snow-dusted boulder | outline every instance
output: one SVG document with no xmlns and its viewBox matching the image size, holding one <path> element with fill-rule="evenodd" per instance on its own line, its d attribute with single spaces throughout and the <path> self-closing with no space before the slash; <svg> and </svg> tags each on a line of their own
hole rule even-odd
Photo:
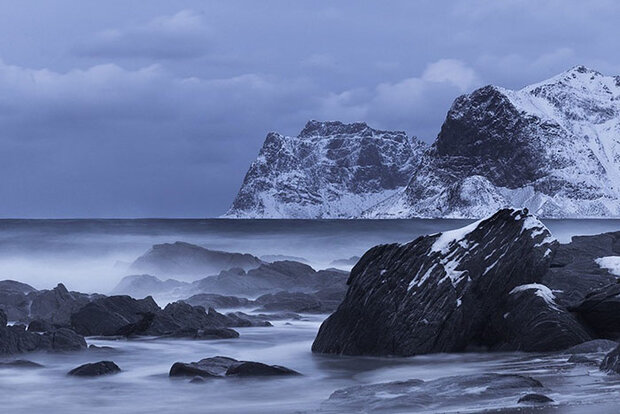
<svg viewBox="0 0 620 414">
<path fill-rule="evenodd" d="M 460 352 L 472 347 L 483 347 L 496 350 L 546 351 L 567 348 L 590 339 L 571 314 L 555 302 L 554 292 L 541 284 L 558 244 L 544 225 L 524 210 L 503 209 L 489 218 L 457 230 L 421 237 L 407 244 L 380 245 L 369 250 L 352 270 L 347 295 L 337 310 L 322 325 L 313 345 L 313 351 L 327 353 L 388 355 L 411 355 L 438 352 Z"/>
</svg>

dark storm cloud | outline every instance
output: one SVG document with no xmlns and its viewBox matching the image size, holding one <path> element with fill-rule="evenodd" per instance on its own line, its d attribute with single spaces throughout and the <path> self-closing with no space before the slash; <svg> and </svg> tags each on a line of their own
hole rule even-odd
<svg viewBox="0 0 620 414">
<path fill-rule="evenodd" d="M 515 88 L 544 79 L 580 63 L 610 74 L 620 74 L 620 57 L 615 53 L 620 7 L 613 1 L 580 2 L 571 0 L 536 2 L 527 0 L 395 1 L 383 4 L 373 1 L 306 2 L 233 0 L 212 2 L 190 0 L 121 1 L 61 0 L 57 2 L 4 3 L 0 19 L 0 164 L 0 216 L 215 216 L 224 212 L 234 196 L 246 170 L 270 129 L 295 135 L 308 119 L 339 119 L 345 121 L 367 121 L 374 127 L 404 130 L 429 142 L 435 138 L 453 98 L 488 83 Z"/>
</svg>

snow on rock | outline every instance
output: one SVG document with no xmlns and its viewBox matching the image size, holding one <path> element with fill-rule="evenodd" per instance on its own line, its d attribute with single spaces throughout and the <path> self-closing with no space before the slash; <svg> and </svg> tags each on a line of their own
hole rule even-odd
<svg viewBox="0 0 620 414">
<path fill-rule="evenodd" d="M 555 302 L 555 296 L 551 290 L 546 286 L 542 284 L 536 283 L 527 284 L 518 286 L 511 290 L 510 294 L 514 294 L 520 292 L 528 290 L 535 290 L 535 295 L 541 298 L 551 307 L 557 309 L 557 306 Z"/>
<path fill-rule="evenodd" d="M 541 284 L 553 258 L 546 251 L 558 249 L 558 242 L 543 242 L 550 239 L 550 232 L 525 210 L 504 209 L 487 218 L 458 230 L 421 237 L 409 243 L 376 246 L 364 254 L 350 274 L 348 293 L 336 311 L 322 325 L 313 346 L 314 352 L 356 354 L 391 355 L 411 355 L 435 352 L 460 352 L 472 345 L 501 350 L 522 350 L 541 351 L 559 349 L 590 339 L 570 313 L 559 307 L 550 308 L 554 294 Z"/>
<path fill-rule="evenodd" d="M 365 210 L 404 189 L 420 159 L 426 145 L 402 132 L 376 130 L 363 123 L 344 124 L 340 122 L 309 121 L 297 137 L 290 137 L 275 133 L 269 133 L 257 158 L 250 167 L 239 192 L 226 216 L 234 218 L 342 218 L 359 217 Z"/>
<path fill-rule="evenodd" d="M 539 217 L 620 217 L 620 83 L 617 77 L 606 76 L 581 65 L 543 82 L 514 91 L 489 85 L 456 99 L 449 112 L 436 141 L 428 150 L 406 189 L 363 213 L 366 218 L 436 217 L 477 218 L 488 215 L 500 208 L 511 207 L 527 208 Z"/>
<path fill-rule="evenodd" d="M 429 147 L 402 132 L 374 130 L 364 123 L 319 122 L 311 120 L 296 138 L 274 133 L 268 134 L 259 155 L 249 168 L 241 188 L 226 217 L 243 218 L 400 218 L 418 217 L 475 218 L 486 217 L 503 208 L 526 208 L 540 217 L 620 217 L 620 77 L 607 76 L 582 66 L 578 66 L 545 81 L 517 90 L 486 86 L 456 99 L 450 109 L 435 142 Z"/>
<path fill-rule="evenodd" d="M 600 267 L 605 269 L 609 271 L 612 275 L 620 276 L 620 256 L 608 256 L 606 257 L 597 258 L 595 261 Z"/>
</svg>

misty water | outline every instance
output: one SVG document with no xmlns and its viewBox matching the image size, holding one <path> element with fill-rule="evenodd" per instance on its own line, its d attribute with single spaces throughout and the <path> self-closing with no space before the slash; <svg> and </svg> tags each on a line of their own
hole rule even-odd
<svg viewBox="0 0 620 414">
<path fill-rule="evenodd" d="M 132 413 L 180 412 L 187 413 L 234 413 L 315 412 L 336 388 L 416 378 L 426 380 L 455 375 L 479 373 L 517 373 L 531 376 L 545 384 L 545 393 L 556 402 L 549 412 L 582 412 L 609 412 L 620 400 L 620 379 L 601 373 L 596 366 L 567 364 L 567 356 L 558 354 L 478 353 L 447 355 L 430 355 L 406 358 L 343 357 L 311 354 L 310 348 L 321 321 L 328 315 L 303 315 L 302 320 L 274 321 L 274 327 L 238 328 L 240 338 L 208 341 L 155 339 L 121 340 L 87 338 L 88 344 L 111 346 L 113 350 L 58 354 L 40 353 L 16 356 L 44 364 L 40 369 L 0 368 L 1 412 L 12 413 L 52 412 L 67 413 L 99 412 Z M 13 279 L 28 283 L 39 289 L 50 288 L 62 281 L 72 291 L 108 293 L 128 271 L 126 266 L 155 243 L 185 241 L 213 249 L 251 253 L 257 255 L 280 255 L 302 257 L 316 268 L 327 268 L 333 260 L 358 256 L 375 244 L 409 241 L 422 234 L 434 233 L 468 224 L 469 220 L 327 220 L 323 221 L 279 220 L 0 220 L 0 279 Z M 168 378 L 169 367 L 176 361 L 190 362 L 217 355 L 286 366 L 300 372 L 304 376 L 273 379 L 221 379 L 193 385 L 186 379 Z M 548 220 L 544 222 L 561 242 L 568 242 L 571 236 L 620 230 L 620 220 Z M 120 374 L 91 380 L 69 377 L 65 373 L 81 364 L 105 359 L 115 361 L 123 370 Z M 516 399 L 499 398 L 482 403 L 465 398 L 459 406 L 443 408 L 439 411 L 470 412 L 517 409 Z M 464 394 L 475 394 L 477 390 L 458 390 Z"/>
</svg>

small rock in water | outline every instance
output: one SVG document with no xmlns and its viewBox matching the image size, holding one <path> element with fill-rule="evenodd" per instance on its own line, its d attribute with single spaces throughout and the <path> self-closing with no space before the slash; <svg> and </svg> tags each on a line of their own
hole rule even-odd
<svg viewBox="0 0 620 414">
<path fill-rule="evenodd" d="M 106 375 L 113 374 L 120 372 L 121 370 L 114 362 L 110 361 L 101 361 L 93 363 L 88 363 L 80 366 L 68 372 L 68 375 L 77 376 L 85 376 L 90 377 Z"/>
<path fill-rule="evenodd" d="M 518 400 L 518 403 L 547 403 L 554 402 L 552 399 L 542 394 L 537 394 L 533 393 L 535 394 L 528 394 L 522 397 Z"/>
<path fill-rule="evenodd" d="M 613 341 L 605 339 L 596 339 L 594 340 L 588 341 L 578 345 L 576 345 L 564 351 L 564 353 L 569 354 L 578 354 L 593 353 L 608 352 L 612 350 L 618 346 L 618 342 Z"/>
<path fill-rule="evenodd" d="M 99 346 L 92 344 L 88 347 L 89 352 L 90 351 L 115 351 L 116 349 L 116 348 L 108 346 Z"/>
<path fill-rule="evenodd" d="M 197 362 L 187 363 L 178 362 L 174 363 L 169 372 L 169 376 L 174 377 L 194 377 L 199 376 L 204 379 L 211 377 L 221 378 L 227 376 L 236 376 L 240 377 L 251 376 L 271 376 L 294 375 L 300 375 L 299 373 L 288 368 L 276 365 L 269 365 L 257 362 L 245 361 L 239 361 L 232 358 L 220 356 L 210 358 L 206 358 Z"/>
</svg>

